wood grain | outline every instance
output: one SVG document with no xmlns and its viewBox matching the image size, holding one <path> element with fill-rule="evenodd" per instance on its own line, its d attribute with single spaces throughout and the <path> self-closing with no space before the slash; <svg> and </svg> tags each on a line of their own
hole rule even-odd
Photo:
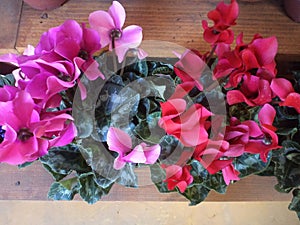
<svg viewBox="0 0 300 225">
<path fill-rule="evenodd" d="M 5 164 L 0 164 L 0 200 L 47 200 L 47 193 L 51 184 L 53 181 L 52 177 L 44 170 L 39 162 L 37 162 L 30 166 L 22 169 Z M 234 184 L 230 185 L 226 194 L 219 194 L 211 191 L 206 201 L 287 201 L 291 200 L 291 194 L 280 194 L 274 190 L 274 185 L 276 184 L 276 180 L 271 177 L 250 176 Z M 140 184 L 139 188 L 127 188 L 117 184 L 115 184 L 109 194 L 103 198 L 103 201 L 186 201 L 183 197 L 175 193 L 162 194 L 158 192 L 155 186 L 151 183 L 149 173 L 146 169 L 141 171 L 137 171 L 139 175 Z"/>
<path fill-rule="evenodd" d="M 199 50 L 204 53 L 209 50 L 209 45 L 202 40 L 202 32 L 201 21 L 207 18 L 206 13 L 215 7 L 219 0 L 142 0 L 119 0 L 125 7 L 127 14 L 126 25 L 135 24 L 142 26 L 145 40 L 153 40 L 168 41 L 187 48 L 194 48 Z M 235 34 L 243 32 L 246 41 L 250 41 L 255 33 L 259 33 L 265 37 L 270 36 L 277 36 L 279 44 L 278 54 L 289 55 L 296 57 L 300 56 L 300 24 L 293 22 L 290 18 L 286 16 L 280 0 L 275 0 L 261 1 L 263 0 L 250 3 L 247 1 L 238 1 L 240 6 L 240 15 L 237 24 L 234 28 Z M 71 0 L 62 7 L 53 11 L 43 12 L 32 9 L 24 4 L 22 15 L 19 34 L 17 42 L 17 47 L 20 51 L 29 44 L 37 45 L 40 35 L 52 26 L 57 26 L 67 19 L 74 19 L 78 21 L 87 23 L 89 13 L 96 10 L 107 10 L 112 0 Z M 161 56 L 158 48 L 157 56 Z"/>
<path fill-rule="evenodd" d="M 1 0 L 0 11 L 0 22 L 1 20 L 0 27 L 0 54 L 10 52 L 15 52 L 15 47 L 18 31 L 18 29 L 20 17 L 22 6 L 22 0 Z"/>
</svg>

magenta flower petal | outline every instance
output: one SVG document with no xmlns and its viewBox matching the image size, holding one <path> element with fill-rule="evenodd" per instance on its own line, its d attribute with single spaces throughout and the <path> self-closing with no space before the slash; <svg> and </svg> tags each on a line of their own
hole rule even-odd
<svg viewBox="0 0 300 225">
<path fill-rule="evenodd" d="M 140 163 L 144 163 L 146 162 L 146 158 L 144 153 L 144 149 L 145 143 L 143 143 L 138 145 L 129 153 L 129 154 L 122 158 L 123 160 L 127 162 Z"/>
<path fill-rule="evenodd" d="M 190 50 L 188 50 L 184 52 L 180 58 L 180 59 L 174 66 L 174 70 L 177 76 L 179 76 L 183 82 L 187 82 L 194 81 L 198 89 L 201 91 L 203 90 L 203 86 L 200 81 L 201 76 L 203 72 L 207 67 L 206 63 L 201 59 L 201 57 L 194 52 Z"/>
<path fill-rule="evenodd" d="M 85 24 L 83 24 L 82 27 L 83 33 L 83 37 L 80 45 L 81 49 L 85 50 L 86 51 L 91 54 L 92 54 L 96 51 L 101 49 L 100 38 L 100 37 L 97 31 L 93 29 L 87 28 L 86 29 Z"/>
<path fill-rule="evenodd" d="M 5 135 L 4 140 L 0 145 L 4 146 L 5 145 L 7 144 L 5 143 L 14 142 L 17 138 L 17 133 L 13 127 L 12 127 L 8 124 L 4 126 L 5 130 Z"/>
<path fill-rule="evenodd" d="M 77 135 L 77 131 L 76 127 L 73 122 L 70 122 L 68 126 L 64 129 L 62 131 L 58 137 L 50 141 L 50 143 L 51 147 L 55 147 L 64 146 L 72 142 L 73 140 Z"/>
<path fill-rule="evenodd" d="M 270 87 L 275 94 L 282 100 L 284 101 L 289 94 L 293 92 L 294 92 L 294 90 L 291 83 L 287 80 L 283 78 L 274 78 L 271 83 Z"/>
<path fill-rule="evenodd" d="M 111 29 L 112 31 L 115 27 L 114 21 L 110 14 L 104 11 L 94 11 L 96 12 L 92 12 L 89 16 L 89 23 L 92 29 L 96 30 L 99 33 L 100 37 L 100 43 L 103 48 L 111 43 L 111 35 L 110 37 Z"/>
<path fill-rule="evenodd" d="M 238 104 L 236 103 L 246 102 L 249 106 L 253 106 L 256 104 L 254 104 L 246 98 L 246 97 L 241 91 L 237 90 L 230 90 L 232 91 L 228 91 L 228 93 L 226 95 L 227 101 L 229 105 Z"/>
<path fill-rule="evenodd" d="M 35 105 L 29 93 L 28 93 L 24 91 L 20 91 L 17 95 L 13 103 L 13 112 L 16 117 L 20 120 L 20 124 L 22 123 L 28 125 L 32 116 L 32 113 Z M 22 106 L 27 106 L 25 107 L 20 107 Z"/>
<path fill-rule="evenodd" d="M 64 58 L 65 58 L 71 61 L 77 56 L 79 51 L 80 51 L 80 47 L 78 43 L 75 40 L 71 39 L 67 39 L 62 41 L 55 47 L 55 52 Z"/>
<path fill-rule="evenodd" d="M 275 117 L 276 116 L 276 112 L 274 108 L 270 105 L 269 104 L 265 104 L 261 109 L 258 115 L 258 118 L 262 126 L 263 125 L 272 125 Z"/>
<path fill-rule="evenodd" d="M 102 77 L 100 78 L 105 79 L 105 77 L 103 73 L 99 70 L 99 64 L 93 59 L 89 59 L 84 62 L 85 61 L 83 61 L 80 67 L 81 67 L 88 79 L 92 81 L 95 80 L 99 77 Z M 78 59 L 75 59 L 76 64 L 80 65 L 79 60 L 83 60 L 80 58 L 76 58 Z"/>
<path fill-rule="evenodd" d="M 86 88 L 83 83 L 79 80 L 78 80 L 77 84 L 78 82 L 78 87 L 80 91 L 81 99 L 84 100 L 85 100 L 87 96 L 87 92 Z"/>
<path fill-rule="evenodd" d="M 182 181 L 178 182 L 176 186 L 177 186 L 180 192 L 182 193 L 186 190 L 187 186 L 188 186 L 186 181 Z"/>
<path fill-rule="evenodd" d="M 235 170 L 232 164 L 231 164 L 226 167 L 222 169 L 222 172 L 224 180 L 227 186 L 228 185 L 229 185 L 231 181 L 238 180 L 240 180 L 239 176 L 238 178 L 239 172 L 236 170 Z"/>
<path fill-rule="evenodd" d="M 292 107 L 299 113 L 300 113 L 300 94 L 295 92 L 291 93 L 286 97 L 286 98 L 284 102 L 279 105 L 283 106 L 287 106 Z"/>
<path fill-rule="evenodd" d="M 138 26 L 134 25 L 132 25 L 127 27 L 123 30 L 122 35 L 120 38 L 115 40 L 115 50 L 118 57 L 118 61 L 121 62 L 122 62 L 127 52 L 130 48 L 137 48 L 141 43 L 143 37 L 142 32 L 142 28 Z M 112 48 L 109 49 L 112 50 Z"/>
<path fill-rule="evenodd" d="M 113 1 L 112 5 L 109 8 L 108 12 L 111 16 L 113 18 L 115 27 L 119 29 L 121 29 L 123 26 L 125 22 L 126 15 L 124 7 L 117 1 Z"/>
<path fill-rule="evenodd" d="M 175 187 L 177 187 L 182 194 L 185 191 L 189 184 L 191 184 L 193 181 L 193 177 L 190 173 L 191 167 L 187 165 L 188 166 L 181 167 L 177 165 L 172 165 L 168 166 L 162 165 L 163 167 L 166 171 L 166 179 L 163 181 L 167 183 L 167 188 L 170 190 L 174 190 Z"/>
<path fill-rule="evenodd" d="M 256 52 L 256 56 L 261 66 L 262 65 L 266 65 L 272 63 L 277 53 L 278 45 L 278 43 L 276 37 L 270 37 L 268 38 L 260 38 L 253 41 L 250 48 L 254 50 Z"/>
<path fill-rule="evenodd" d="M 194 88 L 194 84 L 196 83 L 193 82 L 183 82 L 185 83 L 178 84 L 175 89 L 174 93 L 172 95 L 169 99 L 169 101 L 172 99 L 178 99 L 183 98 Z M 174 68 L 174 72 L 176 69 L 177 68 Z"/>
<path fill-rule="evenodd" d="M 118 170 L 122 169 L 125 165 L 126 163 L 122 158 L 118 156 L 114 161 L 113 168 L 117 170 Z"/>
<path fill-rule="evenodd" d="M 256 138 L 263 135 L 262 131 L 261 130 L 256 122 L 251 120 L 246 120 L 248 121 L 245 121 L 242 123 L 249 127 L 249 136 Z"/>
<path fill-rule="evenodd" d="M 162 103 L 161 102 L 162 113 L 162 117 L 159 123 L 159 124 L 163 122 L 163 121 L 167 119 L 171 119 L 177 116 L 185 111 L 186 107 L 186 101 L 183 99 L 171 99 L 166 102 Z"/>
<path fill-rule="evenodd" d="M 146 162 L 144 163 L 149 164 L 154 164 L 156 162 L 160 155 L 161 149 L 160 145 L 158 144 L 151 146 L 145 146 L 144 149 L 144 153 L 146 158 Z"/>
<path fill-rule="evenodd" d="M 147 57 L 148 55 L 148 53 L 143 50 L 144 49 L 138 48 L 137 52 L 138 56 L 139 59 L 143 59 Z"/>
<path fill-rule="evenodd" d="M 110 151 L 111 150 L 117 152 L 121 155 L 123 156 L 123 154 L 127 153 L 131 150 L 132 144 L 132 142 L 130 136 L 125 132 L 120 129 L 112 127 L 110 127 L 107 134 L 107 143 Z"/>
</svg>

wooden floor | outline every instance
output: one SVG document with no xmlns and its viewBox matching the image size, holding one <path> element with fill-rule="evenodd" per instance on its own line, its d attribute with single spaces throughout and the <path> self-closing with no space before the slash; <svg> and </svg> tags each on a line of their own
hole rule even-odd
<svg viewBox="0 0 300 225">
<path fill-rule="evenodd" d="M 214 8 L 219 0 L 143 0 L 119 0 L 125 6 L 127 13 L 127 24 L 137 24 L 143 27 L 144 40 L 153 40 L 145 43 L 147 49 L 157 45 L 153 56 L 169 57 L 173 53 L 169 51 L 166 55 L 164 47 L 159 45 L 161 40 L 184 48 L 194 48 L 206 53 L 209 47 L 202 39 L 201 20 L 205 19 L 208 11 Z M 90 12 L 99 9 L 107 10 L 112 0 L 71 0 L 62 7 L 53 11 L 43 12 L 32 9 L 20 0 L 1 0 L 0 11 L 0 53 L 22 52 L 28 44 L 34 45 L 38 43 L 40 35 L 49 28 L 60 24 L 67 19 L 75 19 L 79 22 L 86 22 Z M 276 36 L 279 44 L 279 58 L 300 62 L 300 24 L 294 22 L 289 18 L 285 14 L 280 0 L 263 0 L 250 3 L 246 0 L 240 0 L 240 16 L 238 20 L 238 24 L 233 30 L 238 33 L 243 31 L 246 41 L 250 40 L 256 32 L 261 33 L 264 37 L 271 36 Z M 0 200 L 46 200 L 46 195 L 52 179 L 38 164 L 22 170 L 0 163 Z M 289 201 L 292 196 L 278 193 L 272 188 L 276 183 L 276 179 L 263 177 L 250 177 L 231 186 L 226 196 L 213 193 L 208 197 L 207 201 Z M 104 200 L 111 201 L 183 201 L 183 199 L 173 194 L 166 195 L 158 193 L 153 186 L 145 185 L 138 189 L 127 189 L 123 187 L 116 186 Z"/>
</svg>

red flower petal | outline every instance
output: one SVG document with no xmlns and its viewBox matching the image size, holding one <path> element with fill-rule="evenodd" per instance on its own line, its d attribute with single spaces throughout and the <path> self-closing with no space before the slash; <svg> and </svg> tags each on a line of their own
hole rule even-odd
<svg viewBox="0 0 300 225">
<path fill-rule="evenodd" d="M 283 103 L 281 103 L 282 106 L 286 106 L 293 107 L 299 114 L 300 112 L 300 94 L 295 92 L 293 92 L 288 95 Z"/>
</svg>

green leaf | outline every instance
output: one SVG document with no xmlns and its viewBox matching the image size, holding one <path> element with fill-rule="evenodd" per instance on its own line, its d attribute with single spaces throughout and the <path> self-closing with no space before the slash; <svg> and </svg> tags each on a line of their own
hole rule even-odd
<svg viewBox="0 0 300 225">
<path fill-rule="evenodd" d="M 46 170 L 47 171 L 48 171 L 55 181 L 59 181 L 61 180 L 69 174 L 63 174 L 55 172 L 51 167 L 46 164 L 42 164 L 43 166 Z"/>
<path fill-rule="evenodd" d="M 15 82 L 15 78 L 14 78 L 13 74 L 1 75 L 0 73 L 0 87 L 2 87 L 6 85 L 14 86 Z"/>
<path fill-rule="evenodd" d="M 93 173 L 86 173 L 88 174 L 83 174 L 79 176 L 79 182 L 81 186 L 79 193 L 83 200 L 84 200 L 90 204 L 93 204 L 100 200 L 102 196 L 107 195 L 112 186 L 111 184 L 108 188 L 103 188 L 97 185 L 97 184 L 95 181 L 95 177 Z"/>
<path fill-rule="evenodd" d="M 300 171 L 299 167 L 300 163 L 300 145 L 297 143 L 293 141 L 284 141 L 282 144 L 283 148 L 278 151 L 282 154 L 279 154 L 277 158 L 274 158 L 275 168 L 274 174 L 277 177 L 278 183 L 276 186 L 276 189 L 281 192 L 289 192 L 294 188 L 300 186 Z"/>
<path fill-rule="evenodd" d="M 200 184 L 201 183 L 208 178 L 209 174 L 207 170 L 204 168 L 200 162 L 196 160 L 192 160 L 190 163 L 190 165 L 192 168 L 190 172 L 193 177 L 195 182 Z"/>
<path fill-rule="evenodd" d="M 259 154 L 249 154 L 245 153 L 241 156 L 236 158 L 236 159 L 234 162 L 235 169 L 239 171 L 240 173 L 239 177 L 242 178 L 248 176 L 252 174 L 257 174 L 265 170 L 268 166 L 270 162 L 271 157 L 269 155 L 268 160 L 266 163 L 261 160 Z"/>
<path fill-rule="evenodd" d="M 60 180 L 61 179 L 65 176 L 69 174 L 73 171 L 75 171 L 78 173 L 85 173 L 90 171 L 91 169 L 87 164 L 81 153 L 79 152 L 78 148 L 79 147 L 74 144 L 70 144 L 62 147 L 56 147 L 49 150 L 47 154 L 40 158 L 40 160 L 44 166 L 52 175 L 56 180 Z"/>
<path fill-rule="evenodd" d="M 52 184 L 48 193 L 48 198 L 55 200 L 72 200 L 80 188 L 80 186 L 76 177 L 72 178 L 70 178 L 70 179 L 59 182 L 55 182 Z"/>
<path fill-rule="evenodd" d="M 191 174 L 193 175 L 194 179 L 194 183 L 199 184 L 201 184 L 209 189 L 212 189 L 219 193 L 220 193 L 224 194 L 226 191 L 228 186 L 226 184 L 223 177 L 222 173 L 210 174 L 208 172 L 201 164 L 200 162 L 196 160 L 192 160 L 190 164 L 192 167 Z"/>
<path fill-rule="evenodd" d="M 137 182 L 138 184 L 138 180 L 136 175 L 134 171 L 135 166 L 133 165 L 135 164 L 127 163 L 124 167 L 124 168 L 119 171 L 119 175 L 116 181 L 118 183 L 121 185 L 128 187 L 138 187 Z"/>
<path fill-rule="evenodd" d="M 156 144 L 160 142 L 161 138 L 165 135 L 165 131 L 161 128 L 158 126 L 158 122 L 161 117 L 161 113 L 159 112 L 155 112 L 153 113 L 148 115 L 146 120 L 141 121 L 135 128 L 134 131 L 135 134 L 143 140 L 151 143 Z"/>
<path fill-rule="evenodd" d="M 223 194 L 226 193 L 227 189 L 228 186 L 226 184 L 223 177 L 222 173 L 218 173 L 211 175 L 210 173 L 207 179 L 201 184 L 204 186 L 208 188 L 208 189 L 212 189 L 219 193 Z"/>
<path fill-rule="evenodd" d="M 129 72 L 133 72 L 140 76 L 141 77 L 146 77 L 148 74 L 148 66 L 147 61 L 143 60 L 137 60 L 136 62 L 126 66 L 124 69 L 124 73 Z"/>
<path fill-rule="evenodd" d="M 288 207 L 289 209 L 290 210 L 295 211 L 297 214 L 300 221 L 300 189 L 295 189 L 293 192 L 293 198 L 291 202 Z"/>
<path fill-rule="evenodd" d="M 170 64 L 165 63 L 157 61 L 148 61 L 149 74 L 154 75 L 161 74 L 170 75 L 174 75 L 174 69 L 172 65 Z"/>
<path fill-rule="evenodd" d="M 32 164 L 34 161 L 32 162 L 26 162 L 22 164 L 18 165 L 18 167 L 19 169 L 24 168 Z"/>
<path fill-rule="evenodd" d="M 184 193 L 182 193 L 183 196 L 187 198 L 190 202 L 190 205 L 196 205 L 200 203 L 205 200 L 208 195 L 210 191 L 211 190 L 201 184 L 194 184 L 186 189 Z"/>
<path fill-rule="evenodd" d="M 161 148 L 161 153 L 159 157 L 160 160 L 164 160 L 168 159 L 169 160 L 171 155 L 172 155 L 175 150 L 176 152 L 176 149 L 180 148 L 180 141 L 179 143 L 178 139 L 173 136 L 169 135 L 166 135 L 162 137 L 159 144 L 160 144 Z M 171 164 L 176 162 L 180 156 L 181 155 L 176 154 L 177 156 L 177 158 L 169 163 L 167 164 Z M 180 152 L 182 152 L 181 149 L 180 150 Z M 174 158 L 173 156 L 172 158 Z"/>
<path fill-rule="evenodd" d="M 290 135 L 292 136 L 298 132 L 298 129 L 295 127 L 291 128 L 279 127 L 277 131 L 275 132 L 279 135 L 281 135 L 285 136 Z"/>
</svg>

